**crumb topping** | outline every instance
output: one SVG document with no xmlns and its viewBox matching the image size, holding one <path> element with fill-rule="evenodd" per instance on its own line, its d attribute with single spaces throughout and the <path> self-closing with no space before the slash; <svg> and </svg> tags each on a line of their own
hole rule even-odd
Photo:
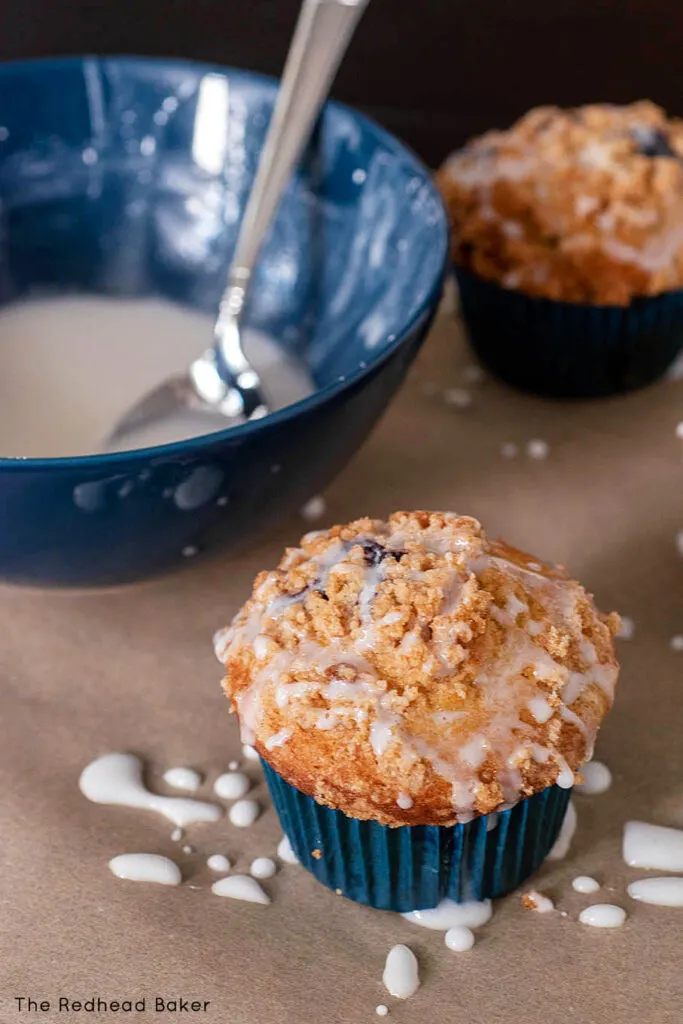
<svg viewBox="0 0 683 1024">
<path fill-rule="evenodd" d="M 531 890 L 522 894 L 521 899 L 522 904 L 525 909 L 533 910 L 538 913 L 548 913 L 555 909 L 552 901 L 546 896 L 540 893 L 536 890 Z"/>
<path fill-rule="evenodd" d="M 635 296 L 652 295 L 683 286 L 683 120 L 669 119 L 661 108 L 646 100 L 625 106 L 599 104 L 564 110 L 552 106 L 533 109 L 507 131 L 489 131 L 449 158 L 437 176 L 450 215 L 453 231 L 453 257 L 458 264 L 508 288 L 563 301 L 625 305 Z"/>
<path fill-rule="evenodd" d="M 568 788 L 574 784 L 576 771 L 590 755 L 599 722 L 611 704 L 618 671 L 612 639 L 618 627 L 618 616 L 602 617 L 583 588 L 558 567 L 547 565 L 499 541 L 489 541 L 477 520 L 448 512 L 397 512 L 387 522 L 365 519 L 305 536 L 299 548 L 288 549 L 276 570 L 258 575 L 252 596 L 230 626 L 215 635 L 216 654 L 226 668 L 225 690 L 239 716 L 243 742 L 254 745 L 276 771 L 305 793 L 356 818 L 372 818 L 389 824 L 450 823 L 507 807 L 554 782 Z"/>
</svg>

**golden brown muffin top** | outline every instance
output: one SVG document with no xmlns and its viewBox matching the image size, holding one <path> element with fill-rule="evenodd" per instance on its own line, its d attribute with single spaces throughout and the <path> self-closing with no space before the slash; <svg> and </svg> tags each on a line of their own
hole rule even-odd
<svg viewBox="0 0 683 1024">
<path fill-rule="evenodd" d="M 276 570 L 258 575 L 252 596 L 230 625 L 215 636 L 215 650 L 227 672 L 224 687 L 240 719 L 243 741 L 252 744 L 280 775 L 300 790 L 350 816 L 390 824 L 449 824 L 509 806 L 555 782 L 566 788 L 574 784 L 576 771 L 591 755 L 599 722 L 611 705 L 618 672 L 613 643 L 619 617 L 600 615 L 588 594 L 560 568 L 546 565 L 499 541 L 488 541 L 478 520 L 447 512 L 396 512 L 387 522 L 365 519 L 306 535 L 298 548 L 288 549 Z"/>
<path fill-rule="evenodd" d="M 651 295 L 683 287 L 683 120 L 668 119 L 664 111 L 647 100 L 626 106 L 593 105 L 567 110 L 547 106 L 532 110 L 507 131 L 490 131 L 450 157 L 438 173 L 438 183 L 449 211 L 453 232 L 453 258 L 458 264 L 505 287 L 532 295 L 573 302 L 625 305 L 635 296 Z"/>
</svg>

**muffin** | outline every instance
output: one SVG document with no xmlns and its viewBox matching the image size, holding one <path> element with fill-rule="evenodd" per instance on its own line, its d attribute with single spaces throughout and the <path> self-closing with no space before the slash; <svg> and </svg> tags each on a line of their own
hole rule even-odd
<svg viewBox="0 0 683 1024">
<path fill-rule="evenodd" d="M 550 106 L 532 110 L 507 131 L 490 131 L 448 159 L 437 175 L 452 226 L 452 254 L 461 291 L 463 311 L 473 344 L 481 359 L 500 377 L 527 390 L 559 396 L 599 395 L 623 391 L 648 383 L 662 375 L 679 352 L 683 338 L 683 123 L 648 101 L 622 106 L 592 105 L 565 111 Z"/>
<path fill-rule="evenodd" d="M 613 644 L 619 617 L 600 615 L 589 595 L 559 567 L 543 563 L 502 542 L 489 540 L 477 520 L 451 513 L 398 511 L 387 522 L 365 519 L 305 535 L 299 548 L 288 549 L 276 570 L 258 575 L 251 600 L 215 638 L 215 652 L 226 669 L 224 688 L 240 721 L 242 740 L 258 749 L 283 827 L 300 861 L 330 887 L 359 902 L 402 912 L 432 906 L 446 896 L 458 900 L 497 896 L 515 887 L 537 867 L 555 841 L 580 766 L 590 758 L 599 724 L 612 703 L 618 671 Z"/>
</svg>

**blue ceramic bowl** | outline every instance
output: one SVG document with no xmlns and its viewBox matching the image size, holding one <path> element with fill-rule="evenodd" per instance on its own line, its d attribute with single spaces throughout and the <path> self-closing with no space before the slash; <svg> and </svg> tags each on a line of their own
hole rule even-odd
<svg viewBox="0 0 683 1024">
<path fill-rule="evenodd" d="M 398 387 L 425 334 L 440 296 L 448 248 L 447 220 L 428 171 L 395 139 L 360 115 L 332 103 L 326 109 L 265 246 L 249 311 L 249 322 L 275 336 L 307 362 L 318 388 L 314 395 L 260 421 L 180 443 L 116 454 L 56 459 L 0 459 L 0 578 L 38 584 L 106 584 L 137 579 L 179 565 L 187 554 L 243 544 L 327 484 L 360 445 Z M 172 60 L 74 58 L 0 66 L 0 192 L 3 222 L 0 238 L 0 304 L 46 292 L 165 297 L 192 308 L 215 313 L 275 94 L 276 82 L 250 73 Z"/>
</svg>

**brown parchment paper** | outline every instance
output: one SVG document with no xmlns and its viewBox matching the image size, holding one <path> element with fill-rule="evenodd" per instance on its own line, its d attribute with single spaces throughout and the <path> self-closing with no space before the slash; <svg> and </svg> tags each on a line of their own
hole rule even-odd
<svg viewBox="0 0 683 1024">
<path fill-rule="evenodd" d="M 489 380 L 472 386 L 462 380 L 469 359 L 450 315 L 443 314 L 402 392 L 369 442 L 329 491 L 325 524 L 413 507 L 457 510 L 480 517 L 488 530 L 547 559 L 564 562 L 595 594 L 604 610 L 617 609 L 635 619 L 635 637 L 620 644 L 623 668 L 617 703 L 600 736 L 596 752 L 614 771 L 614 787 L 603 796 L 575 797 L 579 826 L 569 857 L 544 867 L 533 882 L 567 915 L 525 912 L 517 894 L 500 901 L 470 954 L 447 951 L 442 933 L 425 931 L 391 914 L 361 908 L 323 889 L 302 868 L 284 865 L 265 886 L 274 899 L 268 908 L 212 896 L 206 856 L 223 851 L 244 872 L 255 855 L 273 855 L 281 834 L 256 764 L 246 766 L 265 811 L 252 829 L 239 830 L 227 821 L 189 828 L 186 839 L 197 851 L 186 856 L 170 837 L 173 825 L 153 813 L 89 804 L 78 791 L 77 779 L 83 766 L 102 752 L 128 749 L 146 758 L 149 782 L 167 793 L 160 776 L 171 765 L 194 765 L 208 778 L 199 795 L 210 797 L 212 781 L 240 751 L 236 727 L 221 692 L 210 639 L 246 596 L 254 573 L 275 563 L 284 544 L 295 541 L 311 525 L 290 520 L 278 534 L 237 558 L 198 561 L 181 574 L 120 591 L 79 594 L 6 589 L 0 590 L 0 691 L 2 703 L 0 859 L 0 1021 L 200 1021 L 204 1024 L 301 1024 L 373 1021 L 377 1003 L 388 1003 L 392 1020 L 404 1024 L 567 1024 L 683 1022 L 683 911 L 636 905 L 625 892 L 627 882 L 648 873 L 626 868 L 620 854 L 622 824 L 630 817 L 683 827 L 683 657 L 668 646 L 672 635 L 683 632 L 683 561 L 675 549 L 675 533 L 683 527 L 683 444 L 673 433 L 683 414 L 683 382 L 667 382 L 628 397 L 593 403 L 557 404 L 522 396 Z M 111 856 L 126 852 L 157 852 L 173 857 L 182 868 L 185 884 L 176 889 L 117 880 L 106 867 Z M 422 987 L 404 1004 L 390 998 L 380 983 L 386 952 L 396 942 L 407 942 L 419 957 Z M 147 999 L 145 1014 L 58 1012 L 58 998 Z M 578 924 L 579 909 L 593 901 L 617 902 L 629 912 L 625 926 L 609 933 Z M 524 444 L 535 437 L 551 445 L 547 460 L 501 457 L 501 442 Z M 209 1000 L 206 1012 L 155 1012 L 155 998 Z M 472 391 L 472 407 L 461 411 L 443 403 L 441 390 L 462 385 Z M 580 873 L 594 875 L 605 887 L 593 898 L 573 893 L 570 880 Z M 51 1001 L 47 1013 L 19 1013 L 16 995 Z"/>
</svg>

